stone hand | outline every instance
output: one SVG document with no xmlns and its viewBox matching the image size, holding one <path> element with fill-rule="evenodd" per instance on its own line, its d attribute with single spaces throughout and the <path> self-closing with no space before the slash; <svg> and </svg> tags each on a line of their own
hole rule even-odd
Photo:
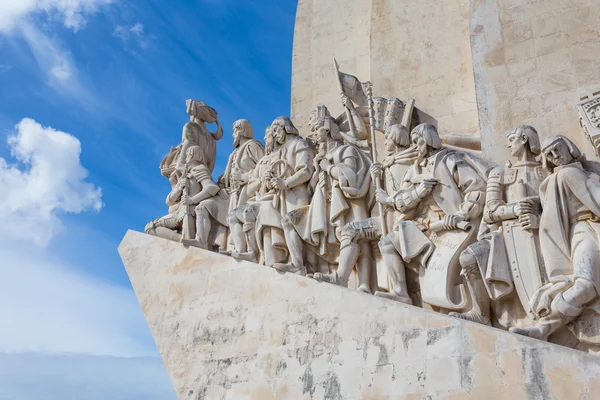
<svg viewBox="0 0 600 400">
<path fill-rule="evenodd" d="M 381 164 L 379 163 L 373 163 L 370 168 L 370 172 L 372 180 L 375 181 L 379 179 L 380 179 L 382 170 L 381 169 Z"/>
<path fill-rule="evenodd" d="M 390 203 L 391 199 L 387 194 L 386 192 L 381 189 L 378 189 L 376 193 L 376 201 L 381 204 L 386 205 L 387 205 Z"/>
<path fill-rule="evenodd" d="M 322 159 L 319 163 L 320 168 L 325 171 L 328 171 L 331 166 L 332 166 L 330 162 L 326 159 Z"/>
<path fill-rule="evenodd" d="M 445 230 L 452 230 L 457 228 L 459 222 L 463 222 L 465 218 L 463 216 L 455 214 L 450 214 L 445 216 L 443 222 L 443 226 Z"/>
<path fill-rule="evenodd" d="M 233 169 L 231 173 L 231 177 L 232 181 L 237 182 L 244 182 L 244 179 L 243 174 L 239 169 L 235 168 L 236 169 Z"/>
<path fill-rule="evenodd" d="M 520 216 L 519 219 L 520 224 L 523 229 L 531 230 L 540 228 L 539 227 L 539 220 L 538 216 L 532 213 L 528 213 Z"/>
<path fill-rule="evenodd" d="M 341 96 L 341 102 L 344 107 L 348 108 L 352 108 L 353 106 L 352 102 L 350 100 L 346 95 L 342 93 Z"/>
<path fill-rule="evenodd" d="M 193 201 L 191 197 L 185 193 L 184 193 L 181 200 L 182 204 L 187 205 L 192 205 L 193 203 Z"/>
<path fill-rule="evenodd" d="M 433 188 L 438 182 L 438 180 L 434 178 L 424 178 L 419 184 L 416 190 L 419 197 L 422 197 L 427 194 L 431 192 Z"/>
<path fill-rule="evenodd" d="M 313 166 L 315 170 L 318 170 L 319 168 L 320 163 L 323 159 L 323 156 L 321 156 L 317 155 L 314 159 L 313 162 Z"/>
<path fill-rule="evenodd" d="M 269 182 L 272 178 L 272 176 L 271 171 L 268 170 L 264 170 L 261 176 L 261 181 L 265 182 Z"/>
<path fill-rule="evenodd" d="M 514 210 L 515 213 L 517 217 L 519 217 L 526 214 L 530 214 L 534 212 L 534 202 L 530 199 L 525 199 L 516 203 Z"/>
<path fill-rule="evenodd" d="M 271 181 L 271 186 L 277 189 L 282 190 L 286 189 L 287 187 L 284 180 L 280 178 L 272 178 Z"/>
</svg>

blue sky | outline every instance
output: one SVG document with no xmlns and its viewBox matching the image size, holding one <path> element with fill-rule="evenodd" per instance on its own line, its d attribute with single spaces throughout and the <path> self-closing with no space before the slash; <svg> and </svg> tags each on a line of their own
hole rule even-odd
<svg viewBox="0 0 600 400">
<path fill-rule="evenodd" d="M 211 0 L 179 1 L 67 0 L 3 0 L 0 6 L 0 319 L 8 329 L 0 329 L 0 359 L 21 365 L 29 363 L 51 367 L 54 361 L 65 382 L 63 388 L 53 379 L 35 379 L 36 374 L 44 375 L 44 367 L 36 368 L 33 375 L 19 382 L 23 385 L 51 385 L 48 390 L 62 390 L 63 399 L 74 381 L 87 379 L 82 364 L 102 358 L 102 366 L 114 362 L 115 367 L 102 370 L 118 381 L 121 367 L 133 374 L 137 371 L 130 365 L 153 365 L 142 372 L 156 376 L 152 379 L 123 378 L 112 386 L 123 399 L 145 398 L 137 384 L 156 385 L 157 393 L 169 386 L 164 369 L 156 368 L 157 353 L 116 249 L 127 229 L 143 230 L 145 223 L 165 213 L 164 199 L 169 190 L 168 182 L 159 174 L 158 165 L 165 153 L 180 140 L 182 126 L 186 122 L 185 99 L 198 99 L 216 108 L 227 135 L 218 144 L 218 156 L 214 179 L 221 173 L 232 148 L 231 125 L 237 118 L 251 119 L 257 137 L 263 138 L 264 129 L 278 115 L 289 115 L 292 47 L 296 0 Z M 14 379 L 16 368 L 10 374 L 0 367 L 0 386 Z M 38 399 L 44 391 L 31 390 L 24 399 Z M 97 383 L 109 375 L 89 374 Z M 76 380 L 65 379 L 70 372 L 79 371 Z"/>
</svg>

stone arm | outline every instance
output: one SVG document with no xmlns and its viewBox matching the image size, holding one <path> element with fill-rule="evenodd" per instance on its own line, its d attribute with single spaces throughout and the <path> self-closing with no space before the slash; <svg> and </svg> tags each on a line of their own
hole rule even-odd
<svg viewBox="0 0 600 400">
<path fill-rule="evenodd" d="M 249 183 L 251 177 L 253 172 L 256 168 L 260 159 L 264 156 L 264 149 L 257 142 L 253 142 L 248 146 L 247 151 L 245 155 L 250 166 L 248 170 L 242 172 L 241 177 L 242 183 L 245 184 Z"/>
<path fill-rule="evenodd" d="M 478 174 L 476 170 L 467 163 L 463 161 L 456 164 L 453 173 L 454 180 L 463 194 L 463 200 L 456 215 L 462 216 L 467 221 L 472 220 L 480 216 L 484 208 L 486 184 L 483 178 Z"/>
<path fill-rule="evenodd" d="M 296 167 L 294 173 L 290 176 L 285 179 L 285 184 L 287 188 L 293 188 L 307 182 L 311 179 L 313 170 L 313 163 L 314 153 L 312 149 L 308 147 L 296 149 L 295 157 L 295 161 Z"/>
<path fill-rule="evenodd" d="M 260 174 L 262 164 L 260 162 L 250 173 L 250 178 L 246 187 L 246 191 L 249 198 L 254 197 L 259 190 L 261 186 L 262 182 Z"/>
<path fill-rule="evenodd" d="M 486 200 L 483 215 L 483 221 L 488 224 L 491 224 L 507 220 L 516 219 L 517 216 L 514 204 L 506 204 L 504 197 L 503 180 L 504 176 L 502 167 L 492 170 L 489 176 L 486 189 Z"/>
<path fill-rule="evenodd" d="M 168 195 L 166 199 L 166 205 L 170 207 L 173 206 L 177 205 L 183 193 L 183 190 L 181 186 L 177 185 L 175 185 L 172 189 L 170 193 Z"/>
<path fill-rule="evenodd" d="M 400 212 L 403 213 L 417 206 L 420 202 L 429 192 L 420 190 L 420 185 L 412 181 L 413 173 L 412 169 L 406 172 L 403 182 L 398 192 L 394 194 L 393 198 L 391 198 L 391 205 Z"/>
<path fill-rule="evenodd" d="M 197 204 L 206 199 L 216 196 L 221 189 L 220 189 L 219 185 L 212 181 L 210 174 L 210 172 L 207 167 L 202 165 L 203 166 L 196 167 L 192 170 L 192 174 L 195 180 L 201 185 L 202 189 L 200 192 L 190 198 L 192 204 Z"/>
<path fill-rule="evenodd" d="M 355 156 L 350 155 L 343 158 L 342 163 L 353 171 L 357 171 L 358 167 L 358 162 Z M 333 165 L 328 172 L 334 179 L 339 180 L 342 174 L 340 169 L 341 165 Z M 356 176 L 355 178 L 352 180 L 356 180 Z"/>
</svg>

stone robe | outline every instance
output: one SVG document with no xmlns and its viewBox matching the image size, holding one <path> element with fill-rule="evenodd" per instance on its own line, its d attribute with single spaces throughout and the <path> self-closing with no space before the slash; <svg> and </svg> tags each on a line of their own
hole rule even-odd
<svg viewBox="0 0 600 400">
<path fill-rule="evenodd" d="M 324 171 L 317 171 L 319 179 L 309 206 L 304 207 L 288 214 L 293 225 L 300 236 L 319 256 L 331 263 L 336 263 L 339 252 L 341 228 L 346 224 L 358 220 L 365 220 L 368 216 L 368 195 L 370 191 L 371 181 L 369 170 L 371 163 L 365 153 L 353 145 L 341 144 L 325 155 L 339 174 L 338 180 Z"/>
<path fill-rule="evenodd" d="M 442 220 L 445 215 L 456 214 L 463 215 L 466 220 L 478 223 L 485 197 L 485 178 L 486 165 L 474 165 L 474 159 L 470 159 L 465 153 L 444 148 L 424 161 L 416 161 L 407 171 L 403 179 L 401 190 L 395 198 L 396 208 L 404 214 L 397 226 L 396 230 L 387 237 L 406 262 L 415 261 L 426 269 L 428 260 L 435 247 L 434 243 L 429 240 L 429 226 L 434 222 Z M 435 178 L 439 181 L 425 198 L 418 201 L 414 192 L 423 178 Z"/>
<path fill-rule="evenodd" d="M 264 156 L 264 147 L 259 141 L 251 139 L 245 142 L 235 149 L 229 157 L 225 171 L 219 180 L 229 192 L 230 196 L 228 211 L 231 212 L 239 206 L 248 202 L 247 184 L 239 185 L 240 183 L 232 182 L 231 177 L 232 170 L 236 169 L 245 174 L 250 174 L 255 168 L 258 162 Z"/>
<path fill-rule="evenodd" d="M 310 201 L 308 184 L 305 182 L 281 191 L 276 191 L 270 200 L 261 200 L 256 225 L 256 234 L 259 251 L 264 254 L 264 247 L 263 236 L 269 235 L 272 246 L 287 256 L 288 252 L 281 222 L 282 217 L 300 207 L 308 205 Z M 301 170 L 311 174 L 314 155 L 314 149 L 302 138 L 296 135 L 288 135 L 285 142 L 269 156 L 271 160 L 261 167 L 273 172 L 273 177 L 280 177 L 285 180 Z M 273 260 L 278 263 L 284 260 Z"/>
</svg>

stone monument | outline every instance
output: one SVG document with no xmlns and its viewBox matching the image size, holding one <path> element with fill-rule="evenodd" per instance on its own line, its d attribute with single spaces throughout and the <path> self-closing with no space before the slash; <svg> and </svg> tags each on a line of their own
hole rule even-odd
<svg viewBox="0 0 600 400">
<path fill-rule="evenodd" d="M 299 0 L 295 33 L 291 117 L 279 116 L 265 131 L 264 146 L 254 138 L 251 122 L 242 118 L 233 124 L 234 148 L 222 177 L 213 181 L 216 142 L 224 135 L 215 110 L 201 102 L 188 99 L 182 140 L 160 163 L 161 174 L 169 179 L 168 214 L 148 223 L 144 234 L 129 231 L 118 249 L 180 399 L 443 399 L 447 398 L 592 399 L 600 388 L 600 167 L 593 159 L 600 149 L 600 93 L 590 88 L 600 80 L 600 52 L 592 51 L 600 34 L 600 9 L 590 0 L 562 1 L 483 0 L 479 1 L 347 0 Z M 215 134 L 205 126 L 217 121 Z"/>
</svg>

